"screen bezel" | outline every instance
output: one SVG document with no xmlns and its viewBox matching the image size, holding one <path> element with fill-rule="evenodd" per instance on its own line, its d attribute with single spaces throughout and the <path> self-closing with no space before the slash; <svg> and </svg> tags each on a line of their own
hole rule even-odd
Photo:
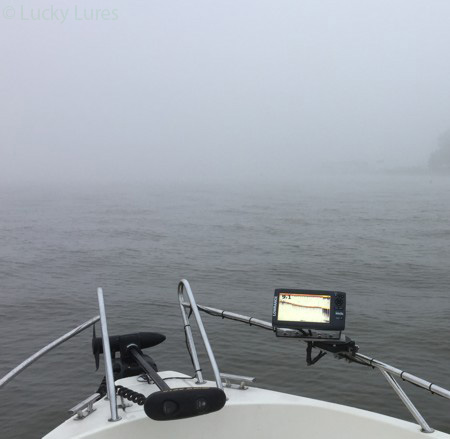
<svg viewBox="0 0 450 439">
<path fill-rule="evenodd" d="M 272 324 L 274 328 L 306 329 L 311 329 L 327 331 L 340 331 L 345 329 L 345 306 L 346 302 L 345 297 L 345 293 L 336 291 L 313 290 L 291 289 L 276 289 L 274 293 L 273 311 Z M 328 323 L 306 322 L 278 320 L 279 298 L 281 293 L 286 294 L 299 294 L 323 296 L 325 295 L 330 296 L 330 322 Z M 337 294 L 344 295 L 344 304 L 341 310 L 336 310 L 335 301 Z M 336 319 L 336 311 L 342 311 L 343 319 L 341 320 Z"/>
</svg>

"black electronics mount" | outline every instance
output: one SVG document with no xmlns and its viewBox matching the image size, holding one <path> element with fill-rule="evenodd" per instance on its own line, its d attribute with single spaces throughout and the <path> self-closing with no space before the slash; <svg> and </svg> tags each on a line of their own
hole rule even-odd
<svg viewBox="0 0 450 439">
<path fill-rule="evenodd" d="M 332 353 L 335 357 L 340 358 L 344 357 L 350 360 L 353 358 L 355 353 L 358 352 L 358 345 L 351 339 L 340 331 L 320 332 L 309 330 L 295 330 L 288 328 L 274 328 L 274 331 L 277 337 L 282 337 L 299 339 L 307 343 L 306 354 L 306 362 L 308 366 L 310 366 L 316 363 L 324 356 L 328 353 Z M 319 349 L 319 353 L 313 358 L 312 353 L 313 348 Z"/>
<path fill-rule="evenodd" d="M 310 366 L 316 363 L 324 356 L 328 353 L 332 353 L 335 357 L 340 358 L 344 357 L 349 358 L 353 357 L 359 348 L 353 340 L 343 334 L 340 340 L 316 340 L 312 341 L 305 340 L 307 344 L 306 353 L 306 362 L 308 366 Z M 319 348 L 319 353 L 312 359 L 312 348 Z"/>
</svg>

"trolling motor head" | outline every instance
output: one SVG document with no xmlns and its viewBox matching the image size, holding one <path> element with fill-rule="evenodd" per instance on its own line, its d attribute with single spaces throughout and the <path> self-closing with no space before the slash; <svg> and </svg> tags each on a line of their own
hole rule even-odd
<svg viewBox="0 0 450 439">
<path fill-rule="evenodd" d="M 110 336 L 109 339 L 111 354 L 114 358 L 116 352 L 120 352 L 122 358 L 129 356 L 128 351 L 128 346 L 133 345 L 142 350 L 143 349 L 155 346 L 163 342 L 167 338 L 163 334 L 151 332 L 141 332 L 122 335 Z M 92 343 L 92 348 L 96 363 L 97 370 L 99 366 L 99 355 L 103 353 L 102 337 L 96 337 L 95 328 L 94 324 Z"/>
<path fill-rule="evenodd" d="M 141 374 L 143 371 L 137 364 L 129 352 L 129 347 L 133 346 L 140 350 L 158 345 L 167 339 L 163 334 L 151 332 L 139 332 L 139 333 L 111 336 L 109 338 L 110 347 L 114 365 L 113 367 L 115 379 Z M 92 347 L 97 371 L 99 367 L 99 360 L 100 354 L 103 354 L 103 345 L 101 337 L 96 337 L 95 325 L 93 329 Z M 151 363 L 154 369 L 157 370 L 156 364 L 151 357 L 145 355 L 146 360 Z M 120 358 L 115 358 L 116 352 L 120 352 Z"/>
</svg>

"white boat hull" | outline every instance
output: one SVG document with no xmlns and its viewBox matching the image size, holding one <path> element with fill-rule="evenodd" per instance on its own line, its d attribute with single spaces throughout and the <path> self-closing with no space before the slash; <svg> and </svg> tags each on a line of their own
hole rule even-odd
<svg viewBox="0 0 450 439">
<path fill-rule="evenodd" d="M 108 422 L 110 415 L 109 401 L 104 398 L 94 404 L 95 411 L 83 420 L 75 420 L 75 416 L 66 421 L 46 436 L 45 439 L 66 439 L 70 438 L 89 439 L 121 439 L 126 438 L 141 439 L 212 439 L 267 439 L 278 438 L 347 439 L 381 439 L 411 439 L 415 438 L 430 439 L 450 439 L 450 435 L 440 432 L 424 434 L 418 425 L 383 415 L 350 407 L 257 388 L 251 387 L 246 390 L 234 388 L 225 388 L 227 402 L 224 408 L 217 412 L 202 416 L 174 421 L 155 421 L 147 417 L 142 407 L 134 403 L 124 410 L 119 409 L 120 421 Z M 139 382 L 136 377 L 117 380 L 116 384 L 124 386 L 147 396 L 158 390 L 155 385 Z M 166 380 L 171 388 L 197 387 L 194 380 L 176 372 L 167 371 L 159 373 L 162 378 L 175 377 L 181 378 Z M 208 382 L 205 386 L 215 387 L 215 383 Z"/>
</svg>

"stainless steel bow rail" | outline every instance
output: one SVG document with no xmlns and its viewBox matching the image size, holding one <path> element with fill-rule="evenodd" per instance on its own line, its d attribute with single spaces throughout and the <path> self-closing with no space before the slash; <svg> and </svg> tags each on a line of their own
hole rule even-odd
<svg viewBox="0 0 450 439">
<path fill-rule="evenodd" d="M 104 352 L 110 352 L 108 331 L 107 328 L 106 314 L 102 289 L 98 288 L 97 292 L 100 315 L 94 317 L 78 326 L 52 342 L 28 358 L 0 379 L 0 389 L 22 372 L 32 364 L 53 349 L 90 327 L 100 320 L 102 331 L 102 340 Z M 110 421 L 117 421 L 121 419 L 118 415 L 117 408 L 116 395 L 114 382 L 111 356 L 105 354 L 105 373 L 107 385 L 107 392 L 110 403 L 111 416 Z M 77 419 L 81 419 L 87 416 L 94 410 L 92 406 L 99 396 L 98 394 L 94 394 L 70 410 L 70 413 L 77 413 Z M 86 408 L 88 410 L 83 412 Z"/>
<path fill-rule="evenodd" d="M 107 395 L 110 402 L 110 406 L 111 418 L 108 420 L 112 422 L 118 421 L 121 419 L 118 415 L 115 386 L 111 355 L 106 354 L 104 355 L 105 361 L 105 373 L 107 388 Z M 103 353 L 111 353 L 108 330 L 107 327 L 106 312 L 105 308 L 102 288 L 98 288 L 97 292 L 101 323 L 102 335 Z"/>
<path fill-rule="evenodd" d="M 431 433 L 435 430 L 431 428 L 406 394 L 394 377 L 396 376 L 403 380 L 413 384 L 430 392 L 450 400 L 450 391 L 446 389 L 388 364 L 362 354 L 358 352 L 351 354 L 335 354 L 339 357 L 378 369 L 382 374 L 394 390 L 405 405 L 421 428 L 422 432 L 427 433 Z M 243 315 L 206 306 L 198 305 L 196 303 L 188 283 L 184 280 L 180 283 L 179 290 L 179 295 L 180 305 L 185 322 L 188 322 L 186 315 L 185 309 L 192 309 L 197 321 L 200 322 L 203 340 L 207 339 L 199 312 L 200 311 L 204 312 L 210 315 L 241 322 L 253 326 L 259 327 L 268 330 L 274 331 L 273 325 L 269 322 Z M 198 360 L 195 348 L 193 349 L 192 333 L 188 338 L 194 364 L 198 365 Z M 190 302 L 185 302 L 180 294 L 180 286 L 182 292 L 182 285 L 189 287 L 189 296 Z M 290 329 L 283 329 L 283 333 L 298 332 Z"/>
<path fill-rule="evenodd" d="M 217 387 L 223 391 L 223 387 L 220 372 L 203 324 L 196 301 L 188 281 L 186 279 L 182 279 L 178 286 L 178 295 L 188 347 L 189 352 L 191 356 L 195 372 L 197 379 L 197 383 L 204 383 L 204 381 L 193 337 L 188 314 L 187 316 L 185 307 L 190 308 L 196 320 L 202 339 L 203 343 L 208 355 L 214 375 Z M 184 293 L 188 295 L 189 302 L 184 302 Z"/>
<path fill-rule="evenodd" d="M 83 323 L 47 345 L 43 348 L 29 357 L 16 367 L 13 369 L 2 378 L 0 380 L 0 388 L 4 386 L 27 368 L 36 361 L 43 356 L 61 344 L 72 338 L 86 329 L 93 325 L 100 320 L 100 316 L 97 316 Z"/>
</svg>

